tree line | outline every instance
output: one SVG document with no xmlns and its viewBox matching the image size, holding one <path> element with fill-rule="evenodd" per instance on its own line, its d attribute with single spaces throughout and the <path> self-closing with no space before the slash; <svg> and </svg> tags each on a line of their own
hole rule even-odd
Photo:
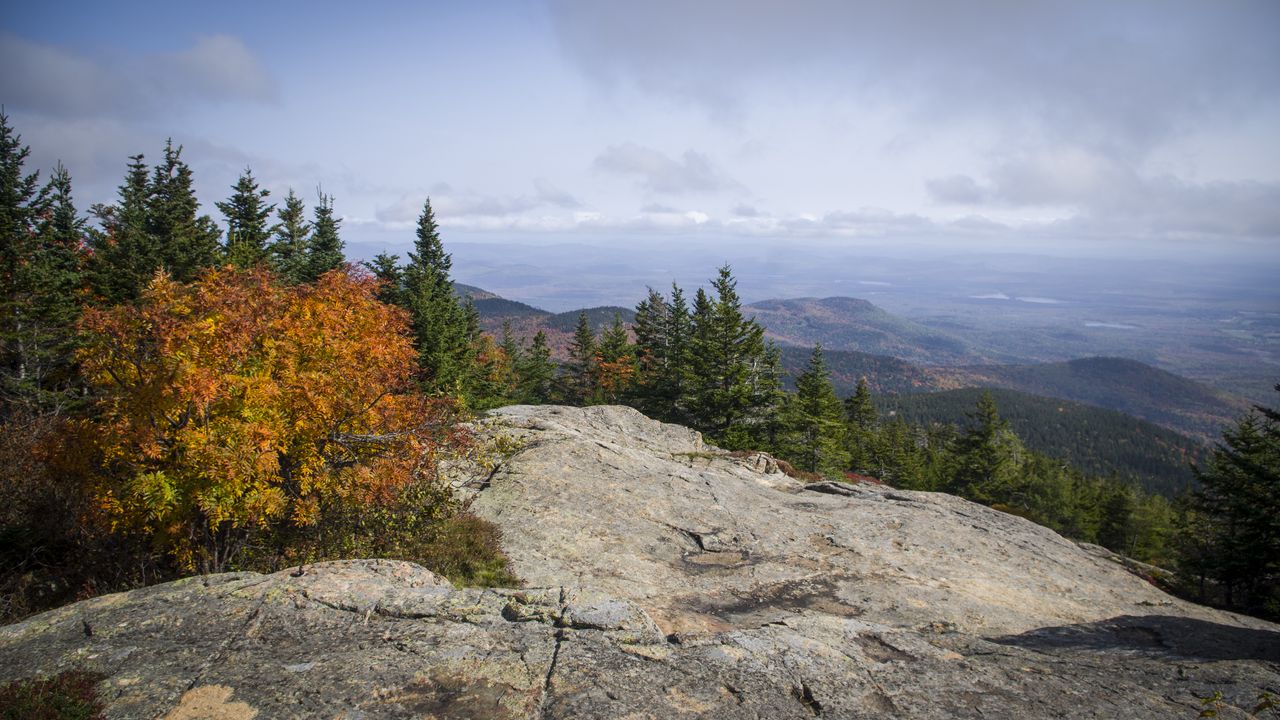
<svg viewBox="0 0 1280 720">
<path fill-rule="evenodd" d="M 132 155 L 114 201 L 77 212 L 69 170 L 58 164 L 46 182 L 26 167 L 30 149 L 0 113 L 0 617 L 9 619 L 71 599 L 199 572 L 272 568 L 337 557 L 398 556 L 417 560 L 462 582 L 512 582 L 493 527 L 466 513 L 439 470 L 439 460 L 478 451 L 458 422 L 487 398 L 503 352 L 480 333 L 473 310 L 452 295 L 450 259 L 441 246 L 429 200 L 425 201 L 413 251 L 405 262 L 383 255 L 364 268 L 346 262 L 334 198 L 321 191 L 312 210 L 290 189 L 278 207 L 247 168 L 217 207 L 223 223 L 202 212 L 181 147 L 167 142 L 155 167 Z"/>
</svg>

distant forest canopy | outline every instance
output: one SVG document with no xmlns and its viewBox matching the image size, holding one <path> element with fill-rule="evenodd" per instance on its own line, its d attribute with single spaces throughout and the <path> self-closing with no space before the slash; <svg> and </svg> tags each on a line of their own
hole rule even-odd
<svg viewBox="0 0 1280 720">
<path fill-rule="evenodd" d="M 263 568 L 369 554 L 413 558 L 463 583 L 512 583 L 493 528 L 467 514 L 438 472 L 439 461 L 478 453 L 461 421 L 484 409 L 512 403 L 628 404 L 660 420 L 691 426 L 723 449 L 770 451 L 802 481 L 884 482 L 903 488 L 954 493 L 1142 560 L 1178 564 L 1201 580 L 1199 594 L 1253 610 L 1275 601 L 1275 563 L 1244 561 L 1274 545 L 1280 432 L 1271 410 L 1239 421 L 1197 474 L 1204 488 L 1172 502 L 1133 483 L 1134 468 L 1171 468 L 1195 453 L 1176 439 L 1113 416 L 1014 394 L 953 394 L 898 400 L 893 414 L 860 375 L 854 393 L 840 400 L 821 344 L 812 347 L 786 390 L 783 352 L 739 297 L 731 267 L 720 267 L 705 288 L 651 291 L 634 309 L 607 307 L 556 316 L 494 297 L 460 298 L 429 199 L 425 200 L 408 258 L 384 254 L 358 266 L 346 262 L 334 198 L 320 192 L 311 212 L 292 190 L 276 205 L 247 168 L 218 208 L 222 223 L 201 212 L 181 147 L 168 142 L 157 165 L 131 157 L 116 202 L 76 211 L 69 172 L 59 164 L 45 183 L 24 168 L 28 151 L 0 113 L 0 537 L 5 618 L 86 588 L 92 592 L 136 586 L 197 571 Z M 561 363 L 545 329 L 518 338 L 510 319 L 496 332 L 484 332 L 478 303 L 501 304 L 565 337 Z M 1115 366 L 1105 361 L 1066 368 L 1058 382 Z M 888 372 L 903 370 L 894 359 L 867 355 L 857 360 Z M 1121 451 L 1126 438 L 1153 446 L 1135 454 Z M 1144 378 L 1141 369 L 1120 363 L 1120 373 Z M 1185 386 L 1158 378 L 1168 392 Z"/>
<path fill-rule="evenodd" d="M 1147 491 L 1171 498 L 1192 488 L 1194 481 L 1191 463 L 1203 464 L 1208 456 L 1208 446 L 1173 431 L 1113 410 L 1009 390 L 969 388 L 942 392 L 876 397 L 876 406 L 883 414 L 897 415 L 915 424 L 962 424 L 983 393 L 989 392 L 1014 431 L 1031 449 L 1068 462 L 1091 474 L 1132 479 Z"/>
</svg>

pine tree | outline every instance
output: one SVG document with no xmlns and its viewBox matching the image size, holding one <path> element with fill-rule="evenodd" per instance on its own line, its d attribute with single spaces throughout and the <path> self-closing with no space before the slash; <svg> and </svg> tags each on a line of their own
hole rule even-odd
<svg viewBox="0 0 1280 720">
<path fill-rule="evenodd" d="M 270 194 L 266 189 L 260 189 L 250 169 L 246 167 L 243 173 L 232 187 L 233 193 L 227 201 L 215 203 L 227 221 L 225 254 L 228 262 L 242 268 L 250 268 L 266 261 L 268 257 L 268 243 L 275 229 L 267 223 L 276 206 L 265 203 Z"/>
<path fill-rule="evenodd" d="M 404 270 L 405 296 L 412 320 L 420 364 L 426 376 L 429 389 L 456 393 L 465 391 L 469 376 L 475 372 L 475 358 L 472 346 L 479 333 L 475 318 L 458 302 L 450 276 L 451 256 L 444 252 L 429 197 L 418 220 L 414 252 L 409 253 L 409 261 Z"/>
<path fill-rule="evenodd" d="M 272 269 L 289 284 L 301 284 L 309 272 L 306 264 L 308 253 L 308 241 L 312 226 L 306 220 L 304 203 L 291 188 L 288 192 L 283 206 L 278 210 L 273 239 L 268 247 L 269 258 Z"/>
<path fill-rule="evenodd" d="M 170 139 L 166 144 L 163 163 L 155 167 L 149 187 L 146 215 L 146 227 L 158 252 L 159 266 L 150 270 L 162 269 L 180 282 L 188 282 L 196 279 L 206 269 L 217 265 L 221 258 L 219 242 L 220 232 L 209 215 L 199 215 L 199 203 L 195 195 L 191 170 L 181 159 L 182 146 L 175 147 Z M 149 275 L 139 290 L 152 280 Z"/>
<path fill-rule="evenodd" d="M 516 401 L 523 404 L 544 404 L 551 401 L 555 374 L 555 366 L 551 359 L 551 354 L 545 332 L 539 330 L 535 335 L 529 348 L 521 353 L 516 368 L 517 380 Z"/>
<path fill-rule="evenodd" d="M 843 414 L 840 402 L 832 386 L 820 345 L 815 345 L 805 372 L 798 377 L 796 394 L 787 405 L 785 414 L 786 454 L 801 469 L 811 472 L 833 472 L 842 470 L 847 462 L 847 456 L 843 449 Z"/>
<path fill-rule="evenodd" d="M 313 282 L 326 273 L 342 266 L 346 262 L 343 250 L 344 244 L 339 235 L 341 221 L 334 216 L 333 197 L 319 191 L 319 199 L 315 208 L 311 234 L 308 240 L 303 269 L 299 276 L 302 282 Z"/>
<path fill-rule="evenodd" d="M 590 403 L 595 394 L 595 384 L 597 359 L 596 350 L 596 341 L 586 312 L 580 312 L 569 349 L 569 359 L 566 369 L 563 394 L 566 403 L 581 405 Z"/>
</svg>

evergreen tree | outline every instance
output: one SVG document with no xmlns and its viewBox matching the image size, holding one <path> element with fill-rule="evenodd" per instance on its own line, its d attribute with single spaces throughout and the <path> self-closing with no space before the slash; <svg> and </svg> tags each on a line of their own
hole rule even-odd
<svg viewBox="0 0 1280 720">
<path fill-rule="evenodd" d="M 689 418 L 690 391 L 692 319 L 690 309 L 681 288 L 673 282 L 665 331 L 667 349 L 657 384 L 664 389 L 658 400 L 664 403 L 666 420 L 684 423 Z"/>
<path fill-rule="evenodd" d="M 505 359 L 503 383 L 504 389 L 504 397 L 509 399 L 515 396 L 519 380 L 518 371 L 523 361 L 523 353 L 512 332 L 510 320 L 503 319 L 500 342 L 498 347 Z"/>
<path fill-rule="evenodd" d="M 1207 465 L 1194 469 L 1202 487 L 1190 497 L 1190 508 L 1203 518 L 1211 540 L 1206 550 L 1207 557 L 1187 559 L 1187 566 L 1201 565 L 1208 576 L 1220 585 L 1226 604 L 1271 614 L 1280 614 L 1280 411 L 1259 406 L 1224 432 Z"/>
<path fill-rule="evenodd" d="M 1097 532 L 1097 543 L 1120 554 L 1132 555 L 1138 538 L 1135 517 L 1137 498 L 1133 488 L 1116 482 L 1108 492 L 1101 507 L 1100 522 Z"/>
<path fill-rule="evenodd" d="M 427 199 L 417 224 L 415 248 L 404 271 L 405 295 L 413 324 L 420 364 L 426 376 L 429 389 L 456 392 L 464 390 L 476 363 L 471 344 L 479 335 L 476 319 L 457 300 L 450 277 L 451 257 L 444 251 L 429 199 Z"/>
<path fill-rule="evenodd" d="M 182 146 L 175 147 L 170 139 L 166 144 L 163 162 L 155 167 L 150 185 L 146 214 L 146 229 L 157 249 L 159 265 L 152 268 L 139 290 L 149 282 L 156 269 L 162 269 L 180 282 L 188 282 L 196 279 L 205 269 L 217 265 L 221 258 L 219 242 L 220 232 L 209 215 L 199 215 L 199 203 L 195 195 L 191 170 L 181 159 Z"/>
<path fill-rule="evenodd" d="M 629 334 L 619 314 L 615 314 L 612 325 L 603 332 L 596 353 L 596 372 L 595 385 L 597 389 L 597 396 L 593 400 L 604 403 L 615 403 L 628 392 L 633 381 L 635 370 L 634 349 L 629 340 Z"/>
<path fill-rule="evenodd" d="M 670 307 L 661 293 L 649 288 L 646 298 L 637 305 L 632 329 L 635 335 L 636 385 L 633 397 L 639 409 L 654 417 L 660 417 L 664 406 L 668 404 L 662 396 L 666 390 L 661 384 L 664 366 L 667 362 L 670 349 L 670 339 L 667 335 L 670 315 Z"/>
<path fill-rule="evenodd" d="M 798 377 L 796 395 L 787 403 L 785 415 L 786 441 L 786 455 L 801 469 L 811 472 L 835 472 L 843 469 L 848 459 L 843 447 L 843 416 L 841 404 L 832 386 L 820 345 L 815 345 L 805 372 Z"/>
<path fill-rule="evenodd" d="M 33 347 L 34 281 L 31 271 L 31 262 L 40 244 L 36 229 L 37 220 L 47 206 L 44 193 L 40 191 L 38 173 L 23 174 L 30 149 L 21 144 L 21 139 L 9 125 L 7 116 L 0 112 L 0 284 L 0 313 L 0 337 L 3 365 L 0 389 L 6 402 L 0 404 L 1 414 L 6 415 L 15 401 L 26 405 L 33 395 Z"/>
<path fill-rule="evenodd" d="M 972 425 L 955 443 L 955 469 L 948 489 L 953 493 L 988 504 L 1008 502 L 1018 491 L 1021 478 L 1020 466 L 1025 452 L 1020 442 L 1000 416 L 995 402 L 990 393 L 984 393 L 979 400 L 975 411 L 970 417 Z"/>
<path fill-rule="evenodd" d="M 712 285 L 717 295 L 715 302 L 701 289 L 695 299 L 690 347 L 690 376 L 695 379 L 696 387 L 692 388 L 690 414 L 697 427 L 728 448 L 745 448 L 762 439 L 779 400 L 777 352 L 769 352 L 764 341 L 763 329 L 755 320 L 744 318 L 730 268 L 724 265 Z"/>
<path fill-rule="evenodd" d="M 136 299 L 163 263 L 160 245 L 148 226 L 150 195 L 149 170 L 142 154 L 131 156 L 124 183 L 118 189 L 118 202 L 112 205 L 95 205 L 90 209 L 101 225 L 101 231 L 90 234 L 92 257 L 89 271 L 90 285 L 103 304 L 112 305 Z"/>
<path fill-rule="evenodd" d="M 407 300 L 404 290 L 404 273 L 399 264 L 398 256 L 380 252 L 372 261 L 364 262 L 365 267 L 382 283 L 378 293 L 378 299 L 387 304 L 403 307 L 407 307 Z"/>
<path fill-rule="evenodd" d="M 268 243 L 275 229 L 267 223 L 276 206 L 267 204 L 268 191 L 259 187 L 250 169 L 246 168 L 232 188 L 233 193 L 227 201 L 215 203 L 227 220 L 226 245 L 226 260 L 240 268 L 250 268 L 266 261 L 268 257 Z"/>
<path fill-rule="evenodd" d="M 845 446 L 849 459 L 848 469 L 854 473 L 874 475 L 875 457 L 876 430 L 879 422 L 878 413 L 872 401 L 866 377 L 861 377 L 858 382 L 855 393 L 845 400 L 844 408 L 846 425 Z"/>
<path fill-rule="evenodd" d="M 326 273 L 342 266 L 346 262 L 343 250 L 344 244 L 339 235 L 341 220 L 334 215 L 333 196 L 319 192 L 319 199 L 314 211 L 312 231 L 308 239 L 303 269 L 299 276 L 302 282 L 313 282 Z"/>
<path fill-rule="evenodd" d="M 588 403 L 594 398 L 597 359 L 595 338 L 591 328 L 586 311 L 579 313 L 574 335 L 569 348 L 569 359 L 564 380 L 563 396 L 566 403 L 582 405 Z"/>
<path fill-rule="evenodd" d="M 311 225 L 306 221 L 304 203 L 291 188 L 285 199 L 284 205 L 278 210 L 273 239 L 267 248 L 272 269 L 289 284 L 302 284 L 308 274 L 307 262 Z"/>
<path fill-rule="evenodd" d="M 80 315 L 84 276 L 85 221 L 77 214 L 72 197 L 71 178 L 64 166 L 59 162 L 43 192 L 46 202 L 36 225 L 34 250 L 19 274 L 19 288 L 22 299 L 23 331 L 20 337 L 23 370 L 21 379 L 26 387 L 21 394 L 32 399 L 40 411 L 54 410 L 70 402 L 76 379 L 74 353 L 77 338 L 76 323 Z"/>
<path fill-rule="evenodd" d="M 545 332 L 539 330 L 535 335 L 529 348 L 521 354 L 516 367 L 517 385 L 515 396 L 516 401 L 523 404 L 543 404 L 551 402 L 555 369 Z"/>
</svg>

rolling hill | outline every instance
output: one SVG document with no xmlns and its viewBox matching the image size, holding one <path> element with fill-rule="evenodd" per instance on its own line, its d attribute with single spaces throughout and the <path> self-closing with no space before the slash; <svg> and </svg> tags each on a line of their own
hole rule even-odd
<svg viewBox="0 0 1280 720">
<path fill-rule="evenodd" d="M 1063 362 L 1028 365 L 998 365 L 957 368 L 932 368 L 941 385 L 952 388 L 988 386 L 1009 389 L 1109 408 L 1207 440 L 1216 439 L 1223 428 L 1249 408 L 1247 401 L 1188 379 L 1134 360 L 1104 357 L 1090 357 Z"/>
<path fill-rule="evenodd" d="M 744 314 L 755 316 L 770 338 L 782 345 L 791 345 L 810 348 L 819 342 L 825 350 L 843 350 L 889 356 L 919 364 L 940 365 L 965 365 L 981 363 L 989 359 L 962 339 L 927 327 L 887 312 L 868 301 L 845 297 L 831 297 L 822 299 L 808 298 L 761 301 L 745 306 Z"/>
<path fill-rule="evenodd" d="M 1195 480 L 1189 466 L 1191 462 L 1203 463 L 1208 448 L 1201 442 L 1150 422 L 1113 410 L 1005 389 L 990 390 L 1004 418 L 1029 448 L 1066 461 L 1091 474 L 1134 478 L 1148 491 L 1171 497 L 1192 485 Z M 878 397 L 876 403 L 881 412 L 897 414 L 914 423 L 937 423 L 965 425 L 984 389 L 969 388 L 941 392 Z"/>
</svg>

